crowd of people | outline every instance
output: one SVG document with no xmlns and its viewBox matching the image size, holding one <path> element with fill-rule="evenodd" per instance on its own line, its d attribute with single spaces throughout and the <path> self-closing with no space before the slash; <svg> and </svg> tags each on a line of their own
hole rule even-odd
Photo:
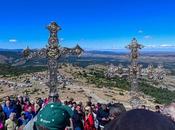
<svg viewBox="0 0 175 130">
<path fill-rule="evenodd" d="M 4 129 L 8 130 L 12 130 L 23 129 L 23 128 L 30 120 L 34 118 L 35 114 L 36 116 L 38 112 L 42 107 L 43 103 L 43 100 L 39 98 L 36 101 L 36 102 L 30 100 L 28 96 L 19 96 L 14 99 L 13 99 L 8 96 L 6 97 L 5 97 L 4 101 L 0 106 L 0 130 L 4 130 Z"/>
<path fill-rule="evenodd" d="M 154 112 L 146 108 L 143 104 L 140 108 L 129 111 L 126 110 L 123 104 L 119 103 L 115 103 L 103 104 L 97 103 L 95 104 L 89 101 L 85 104 L 75 101 L 71 98 L 70 100 L 62 102 L 59 99 L 59 98 L 54 101 L 48 98 L 44 99 L 38 98 L 35 102 L 31 100 L 26 96 L 18 96 L 17 98 L 11 99 L 8 95 L 4 100 L 4 101 L 0 107 L 0 130 L 23 130 L 30 120 L 31 121 L 34 117 L 37 117 L 36 122 L 34 122 L 33 127 L 34 130 L 66 130 L 64 129 L 71 130 L 142 130 L 140 129 L 129 129 L 128 127 L 137 125 L 139 121 L 142 121 L 142 119 L 145 119 L 145 124 L 149 122 L 148 118 L 155 123 L 152 117 L 156 116 L 157 122 L 162 121 L 169 123 L 170 124 L 175 125 L 175 102 L 163 108 L 157 105 Z M 163 129 L 141 129 L 144 130 L 174 130 L 175 126 L 170 126 L 174 129 L 165 129 L 166 125 Z M 166 122 L 163 117 L 166 117 Z M 130 126 L 128 126 L 128 123 L 131 123 Z M 148 127 L 150 128 L 154 126 Z M 146 125 L 141 124 L 144 126 Z"/>
</svg>

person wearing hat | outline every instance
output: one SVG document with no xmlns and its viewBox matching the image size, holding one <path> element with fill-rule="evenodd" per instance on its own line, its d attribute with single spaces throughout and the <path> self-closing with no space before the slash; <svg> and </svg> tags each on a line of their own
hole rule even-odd
<svg viewBox="0 0 175 130">
<path fill-rule="evenodd" d="M 39 130 L 63 130 L 70 124 L 70 120 L 73 115 L 73 111 L 69 107 L 64 105 L 60 102 L 58 94 L 50 94 L 49 99 L 49 103 L 38 113 L 36 122 L 34 124 L 34 129 Z"/>
</svg>

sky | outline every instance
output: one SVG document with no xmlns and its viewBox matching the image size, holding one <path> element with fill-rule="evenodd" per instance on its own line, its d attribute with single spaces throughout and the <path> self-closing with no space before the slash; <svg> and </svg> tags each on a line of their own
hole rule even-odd
<svg viewBox="0 0 175 130">
<path fill-rule="evenodd" d="M 136 37 L 139 43 L 144 45 L 148 49 L 175 49 L 175 0 L 0 0 L 0 48 L 14 49 L 25 48 L 28 46 L 31 48 L 41 48 L 46 46 L 49 34 L 49 32 L 45 27 L 52 21 L 56 21 L 58 25 L 60 25 L 62 29 L 58 33 L 61 46 L 66 47 L 73 47 L 78 44 L 85 49 L 121 49 L 131 42 L 132 38 Z"/>
</svg>

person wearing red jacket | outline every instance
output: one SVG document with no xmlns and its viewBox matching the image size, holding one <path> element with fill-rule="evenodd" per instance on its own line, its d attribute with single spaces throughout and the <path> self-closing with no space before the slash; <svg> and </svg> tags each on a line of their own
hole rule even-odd
<svg viewBox="0 0 175 130">
<path fill-rule="evenodd" d="M 95 127 L 94 116 L 93 118 L 92 108 L 89 106 L 88 105 L 85 109 L 85 115 L 84 126 L 84 130 L 96 130 Z"/>
</svg>

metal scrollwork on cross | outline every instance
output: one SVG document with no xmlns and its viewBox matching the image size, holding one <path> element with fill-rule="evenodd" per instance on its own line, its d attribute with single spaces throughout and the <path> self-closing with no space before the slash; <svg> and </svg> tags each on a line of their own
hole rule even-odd
<svg viewBox="0 0 175 130">
<path fill-rule="evenodd" d="M 145 70 L 144 72 L 143 70 L 143 76 L 147 77 L 149 80 L 153 81 L 157 81 L 158 82 L 163 81 L 166 75 L 166 71 L 163 66 L 162 64 L 161 66 L 161 64 L 156 67 L 156 68 L 151 64 L 149 65 L 148 66 Z"/>
<path fill-rule="evenodd" d="M 27 60 L 38 57 L 39 58 L 47 58 L 48 60 L 48 64 L 49 80 L 47 84 L 50 89 L 49 95 L 54 95 L 58 94 L 58 91 L 57 86 L 59 86 L 58 79 L 58 60 L 61 56 L 68 55 L 76 55 L 80 56 L 83 52 L 84 51 L 78 44 L 76 47 L 72 48 L 61 47 L 59 44 L 59 42 L 57 34 L 59 30 L 61 30 L 60 26 L 58 26 L 56 22 L 51 22 L 47 27 L 48 31 L 49 29 L 50 35 L 48 40 L 48 44 L 46 47 L 39 50 L 31 50 L 28 48 L 23 51 L 24 58 L 25 56 Z"/>
<path fill-rule="evenodd" d="M 139 64 L 138 63 L 139 55 L 139 50 L 143 48 L 144 46 L 140 44 L 139 45 L 136 39 L 137 38 L 133 38 L 133 39 L 129 45 L 126 48 L 130 49 L 130 55 L 131 65 L 130 65 L 126 68 L 119 64 L 119 66 L 115 66 L 111 64 L 108 68 L 107 72 L 105 74 L 106 77 L 111 78 L 115 77 L 116 76 L 121 77 L 126 76 L 128 77 L 131 84 L 130 90 L 131 98 L 129 102 L 130 102 L 131 106 L 135 107 L 139 106 L 142 102 L 139 97 L 139 85 L 138 83 L 139 79 L 144 78 L 146 75 L 149 80 L 159 80 L 157 81 L 163 80 L 166 74 L 166 73 L 162 65 L 160 65 L 156 68 L 153 67 L 153 65 L 149 65 L 146 69 L 142 68 L 143 66 Z"/>
</svg>

